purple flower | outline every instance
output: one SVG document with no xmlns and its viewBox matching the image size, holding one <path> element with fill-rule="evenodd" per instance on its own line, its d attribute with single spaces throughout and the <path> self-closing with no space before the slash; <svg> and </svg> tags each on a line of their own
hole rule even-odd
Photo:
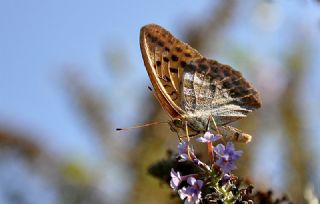
<svg viewBox="0 0 320 204">
<path fill-rule="evenodd" d="M 178 154 L 180 155 L 186 153 L 187 152 L 188 142 L 184 141 L 181 141 L 177 146 L 178 150 Z"/>
<path fill-rule="evenodd" d="M 170 184 L 171 188 L 175 191 L 179 189 L 178 188 L 182 180 L 181 176 L 179 172 L 175 172 L 174 169 L 171 169 L 171 174 L 170 172 L 171 177 Z"/>
<path fill-rule="evenodd" d="M 221 185 L 225 185 L 228 181 L 229 183 L 229 181 L 231 178 L 232 177 L 228 174 L 224 174 L 221 179 L 221 181 L 220 179 Z"/>
<path fill-rule="evenodd" d="M 177 147 L 178 148 L 178 152 L 179 156 L 181 159 L 179 160 L 180 162 L 185 161 L 187 161 L 189 159 L 188 150 L 188 142 L 184 141 L 183 141 L 179 143 Z M 194 153 L 193 147 L 191 146 L 189 146 L 189 152 L 191 159 L 196 159 L 196 157 Z"/>
<path fill-rule="evenodd" d="M 211 133 L 208 131 L 207 131 L 204 135 L 196 140 L 199 142 L 205 143 L 214 142 L 220 139 L 222 137 L 219 135 L 215 135 Z"/>
<path fill-rule="evenodd" d="M 184 203 L 187 204 L 197 204 L 200 202 L 201 196 L 201 189 L 203 185 L 203 181 L 201 180 L 197 180 L 193 177 L 189 177 L 187 181 L 187 183 L 190 185 L 186 187 L 184 187 L 180 190 L 178 192 L 182 200 L 186 199 Z"/>
<path fill-rule="evenodd" d="M 235 151 L 234 146 L 234 144 L 230 142 L 229 141 L 225 147 L 223 144 L 218 144 L 218 145 L 214 147 L 214 152 L 215 152 L 217 156 L 217 161 L 214 163 L 218 166 L 219 166 L 224 173 L 228 173 L 233 170 L 236 169 L 235 162 L 235 160 L 239 158 L 242 154 L 242 151 Z"/>
</svg>

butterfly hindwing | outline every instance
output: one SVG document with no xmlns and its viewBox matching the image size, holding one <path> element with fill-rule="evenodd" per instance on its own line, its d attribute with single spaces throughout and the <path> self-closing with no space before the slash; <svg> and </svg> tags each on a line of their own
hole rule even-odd
<svg viewBox="0 0 320 204">
<path fill-rule="evenodd" d="M 213 116 L 218 126 L 219 125 L 224 125 L 245 116 L 253 110 L 259 108 L 261 104 L 258 93 L 248 81 L 244 79 L 241 73 L 231 68 L 230 66 L 221 64 L 216 61 L 204 58 L 193 61 L 187 64 L 183 78 L 183 92 L 182 97 L 184 100 L 183 107 L 189 114 L 198 115 L 203 115 L 204 117 Z"/>
</svg>

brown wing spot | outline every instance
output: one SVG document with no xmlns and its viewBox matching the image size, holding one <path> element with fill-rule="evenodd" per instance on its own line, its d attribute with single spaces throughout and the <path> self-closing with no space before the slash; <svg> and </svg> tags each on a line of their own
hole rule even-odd
<svg viewBox="0 0 320 204">
<path fill-rule="evenodd" d="M 151 42 L 153 43 L 157 42 L 157 37 L 150 35 Z"/>
<path fill-rule="evenodd" d="M 160 40 L 159 39 L 158 44 L 161 48 L 162 47 L 164 46 L 164 42 Z"/>
<path fill-rule="evenodd" d="M 170 67 L 170 72 L 174 73 L 178 73 L 178 69 L 174 68 L 175 67 Z"/>
<path fill-rule="evenodd" d="M 238 80 L 232 82 L 234 86 L 239 86 L 240 85 L 240 81 Z"/>
<path fill-rule="evenodd" d="M 187 72 L 194 73 L 197 67 L 192 63 L 190 63 L 185 67 L 185 71 Z"/>
<path fill-rule="evenodd" d="M 219 71 L 220 69 L 221 71 L 221 65 L 216 62 L 218 61 L 211 61 L 210 64 L 210 66 L 212 70 L 214 73 L 218 73 Z"/>
<path fill-rule="evenodd" d="M 205 59 L 204 57 L 200 59 L 199 62 L 202 63 L 208 63 L 206 59 L 206 57 Z"/>
<path fill-rule="evenodd" d="M 161 66 L 161 61 L 157 60 L 159 61 L 156 61 L 156 65 L 159 66 Z"/>
<path fill-rule="evenodd" d="M 222 70 L 218 68 L 214 68 L 212 72 L 213 72 L 212 75 L 215 80 L 219 80 L 219 81 L 223 79 L 224 79 L 224 74 Z"/>
<path fill-rule="evenodd" d="M 167 57 L 163 57 L 163 59 L 165 62 L 169 62 L 169 59 Z"/>
<path fill-rule="evenodd" d="M 249 106 L 252 106 L 257 108 L 261 107 L 261 104 L 258 98 L 252 95 L 249 95 L 241 99 L 243 102 Z"/>
<path fill-rule="evenodd" d="M 238 141 L 240 134 L 237 132 L 235 132 L 234 135 L 236 141 Z"/>
<path fill-rule="evenodd" d="M 210 84 L 209 87 L 209 89 L 215 91 L 216 87 L 216 85 L 214 84 Z"/>
<path fill-rule="evenodd" d="M 244 90 L 243 93 L 245 95 L 247 95 L 251 93 L 251 91 L 249 90 Z"/>
<path fill-rule="evenodd" d="M 177 52 L 182 52 L 182 48 L 181 47 L 177 47 L 175 48 Z"/>
<path fill-rule="evenodd" d="M 239 71 L 233 70 L 232 69 L 232 73 L 231 76 L 232 74 L 232 79 L 235 80 L 239 78 L 240 76 L 242 79 L 242 75 Z"/>
<path fill-rule="evenodd" d="M 199 67 L 199 71 L 204 73 L 207 72 L 208 68 L 208 65 L 204 64 L 200 64 Z"/>
<path fill-rule="evenodd" d="M 173 61 L 178 61 L 179 58 L 175 55 L 172 55 L 171 58 Z"/>
<path fill-rule="evenodd" d="M 212 79 L 216 81 L 219 81 L 223 79 L 223 75 L 222 77 L 219 73 L 214 74 L 212 75 Z"/>
<path fill-rule="evenodd" d="M 209 82 L 212 82 L 212 78 L 213 78 L 211 75 L 207 74 L 209 72 L 207 72 L 205 76 L 205 80 Z M 210 66 L 209 69 L 210 71 Z"/>
<path fill-rule="evenodd" d="M 239 88 L 237 91 L 243 96 L 244 96 L 250 93 L 251 92 L 245 89 Z"/>
<path fill-rule="evenodd" d="M 183 69 L 186 65 L 186 62 L 185 61 L 181 61 L 180 64 Z"/>
<path fill-rule="evenodd" d="M 213 74 L 218 74 L 218 69 L 213 67 L 212 69 L 211 69 Z"/>
<path fill-rule="evenodd" d="M 225 69 L 224 71 L 224 75 L 227 77 L 231 75 L 231 74 L 230 70 Z"/>
<path fill-rule="evenodd" d="M 171 82 L 171 79 L 167 76 L 163 76 L 165 77 L 158 76 L 158 78 L 164 80 L 166 82 Z M 168 86 L 170 85 L 165 85 L 164 83 L 164 87 Z"/>
<path fill-rule="evenodd" d="M 165 76 L 164 79 L 169 82 L 171 82 L 171 79 L 167 76 Z"/>
<path fill-rule="evenodd" d="M 190 53 L 184 53 L 185 57 L 192 57 Z"/>
<path fill-rule="evenodd" d="M 223 83 L 223 87 L 227 89 L 231 88 L 231 86 L 232 84 L 227 81 L 226 81 Z"/>
<path fill-rule="evenodd" d="M 167 47 L 165 47 L 165 51 L 170 52 L 170 49 Z"/>
<path fill-rule="evenodd" d="M 241 92 L 240 92 L 237 90 L 232 90 L 230 93 L 231 97 L 236 98 L 240 97 L 242 95 Z"/>
</svg>

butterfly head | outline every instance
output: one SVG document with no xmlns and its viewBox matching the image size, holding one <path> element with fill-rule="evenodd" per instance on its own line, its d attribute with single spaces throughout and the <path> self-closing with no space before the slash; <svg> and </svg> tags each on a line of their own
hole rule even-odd
<svg viewBox="0 0 320 204">
<path fill-rule="evenodd" d="M 191 122 L 187 120 L 189 119 L 182 116 L 180 117 L 182 118 L 176 118 L 172 120 L 169 122 L 168 123 L 170 126 L 171 131 L 178 133 L 180 135 L 186 135 L 186 128 L 189 128 L 188 129 L 188 133 L 189 137 L 193 137 L 199 135 L 199 133 L 204 133 L 204 131 L 200 131 L 193 128 L 188 122 Z M 187 127 L 186 126 L 187 124 Z"/>
<path fill-rule="evenodd" d="M 168 123 L 170 126 L 171 131 L 176 132 L 180 131 L 179 130 L 184 128 L 185 126 L 185 122 L 181 119 L 174 119 L 172 120 Z"/>
</svg>

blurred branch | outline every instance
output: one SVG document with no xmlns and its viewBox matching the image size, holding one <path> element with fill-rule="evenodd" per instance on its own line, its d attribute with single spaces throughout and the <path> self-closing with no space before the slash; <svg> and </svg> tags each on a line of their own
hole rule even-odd
<svg viewBox="0 0 320 204">
<path fill-rule="evenodd" d="M 79 74 L 73 71 L 69 71 L 65 76 L 65 83 L 68 90 L 73 98 L 73 100 L 78 107 L 78 109 L 92 128 L 103 140 L 107 139 L 110 131 L 109 122 L 105 116 L 106 110 L 106 106 L 103 102 L 102 97 L 101 99 L 95 90 L 89 88 L 87 84 L 81 79 Z"/>
<path fill-rule="evenodd" d="M 290 70 L 291 76 L 287 87 L 285 91 L 286 96 L 281 98 L 280 103 L 280 108 L 281 114 L 280 114 L 283 118 L 283 127 L 286 133 L 288 144 L 288 156 L 290 164 L 290 172 L 291 176 L 289 178 L 288 188 L 294 201 L 298 203 L 305 203 L 303 196 L 304 189 L 308 182 L 309 169 L 311 169 L 309 163 L 312 159 L 309 150 L 304 146 L 306 145 L 305 141 L 308 137 L 306 135 L 303 131 L 303 124 L 305 124 L 301 115 L 301 111 L 299 106 L 296 100 L 299 99 L 299 87 L 301 83 L 303 74 L 306 70 L 305 67 L 307 67 L 307 57 L 304 49 L 298 48 L 300 49 L 293 49 L 295 52 L 288 56 L 287 62 L 287 66 Z"/>
<path fill-rule="evenodd" d="M 20 133 L 15 130 L 7 129 L 9 128 L 0 127 L 0 144 L 2 148 L 5 147 L 10 147 L 10 149 L 15 149 L 19 150 L 22 154 L 23 155 L 30 159 L 32 159 L 40 155 L 42 151 L 40 147 L 28 138 L 25 133 Z"/>
<path fill-rule="evenodd" d="M 206 49 L 212 51 L 213 47 L 207 48 L 208 44 L 212 45 L 214 41 L 218 40 L 217 37 L 218 33 L 222 31 L 225 26 L 229 24 L 234 11 L 236 8 L 238 2 L 233 0 L 228 0 L 224 1 L 220 1 L 217 7 L 212 6 L 209 13 L 212 14 L 208 19 L 201 21 L 203 22 L 193 23 L 186 31 L 186 42 L 201 52 Z M 210 43 L 207 42 L 210 41 Z"/>
</svg>

